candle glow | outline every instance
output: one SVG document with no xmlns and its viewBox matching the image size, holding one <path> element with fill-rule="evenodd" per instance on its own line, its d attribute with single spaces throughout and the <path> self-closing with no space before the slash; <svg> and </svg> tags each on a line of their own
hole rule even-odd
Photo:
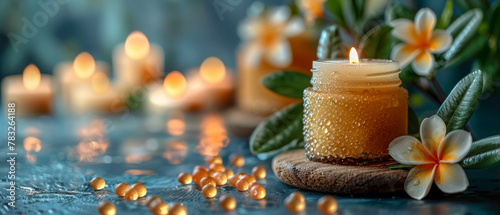
<svg viewBox="0 0 500 215">
<path fill-rule="evenodd" d="M 183 95 L 186 89 L 186 84 L 187 86 L 186 80 L 183 75 L 179 72 L 177 71 L 173 71 L 166 76 L 164 80 L 164 89 L 166 94 L 170 97 L 174 98 L 178 98 Z"/>
<path fill-rule="evenodd" d="M 41 75 L 39 70 L 34 64 L 30 64 L 24 69 L 22 79 L 23 77 L 23 83 L 26 89 L 31 90 L 33 90 L 37 88 L 40 84 L 41 79 Z"/>
<path fill-rule="evenodd" d="M 98 72 L 92 76 L 91 85 L 93 92 L 99 95 L 106 93 L 109 87 L 109 80 L 107 76 L 107 75 L 102 72 Z"/>
<path fill-rule="evenodd" d="M 206 59 L 205 59 L 201 65 L 200 70 L 200 74 L 204 81 L 205 81 L 212 84 L 221 82 L 224 78 L 226 74 L 226 69 L 224 64 L 219 58 L 215 57 L 210 57 Z"/>
<path fill-rule="evenodd" d="M 134 31 L 126 39 L 124 48 L 127 56 L 132 59 L 137 60 L 145 58 L 149 53 L 150 51 L 150 45 L 148 39 L 143 33 L 138 31 Z"/>
<path fill-rule="evenodd" d="M 356 50 L 353 46 L 350 50 L 349 58 L 349 62 L 352 64 L 356 64 L 359 63 L 359 58 Z"/>
<path fill-rule="evenodd" d="M 82 79 L 86 79 L 90 77 L 93 73 L 95 70 L 95 62 L 94 58 L 90 54 L 86 52 L 82 52 L 76 57 L 73 63 L 73 68 L 75 73 L 78 78 Z"/>
</svg>

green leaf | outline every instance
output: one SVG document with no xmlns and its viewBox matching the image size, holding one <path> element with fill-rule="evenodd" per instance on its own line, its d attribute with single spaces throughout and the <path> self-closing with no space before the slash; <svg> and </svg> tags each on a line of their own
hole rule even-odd
<svg viewBox="0 0 500 215">
<path fill-rule="evenodd" d="M 496 1 L 491 7 L 486 14 L 485 22 L 489 24 L 488 25 L 489 33 L 495 37 L 499 37 L 500 35 L 500 1 Z"/>
<path fill-rule="evenodd" d="M 259 124 L 250 137 L 250 149 L 253 154 L 266 154 L 270 156 L 280 152 L 286 150 L 302 147 L 304 146 L 303 125 L 302 118 L 303 120 L 303 103 L 301 102 L 290 106 L 285 109 L 274 114 L 264 121 Z"/>
<path fill-rule="evenodd" d="M 499 162 L 500 162 L 500 135 L 497 135 L 489 137 L 473 142 L 471 149 L 467 156 L 463 159 L 461 163 L 464 168 L 469 169 L 482 169 L 487 168 Z"/>
<path fill-rule="evenodd" d="M 344 27 L 346 27 L 346 23 L 344 18 L 344 14 L 342 9 L 343 7 L 342 5 L 343 1 L 341 0 L 327 0 L 326 5 L 329 10 L 337 23 L 338 24 Z"/>
<path fill-rule="evenodd" d="M 469 42 L 471 38 L 475 35 L 483 17 L 483 13 L 478 9 L 473 9 L 457 18 L 446 30 L 453 37 L 453 41 L 449 49 L 445 52 L 443 56 L 446 61 L 451 61 L 453 57 L 455 57 Z"/>
<path fill-rule="evenodd" d="M 403 5 L 399 4 L 395 4 L 386 8 L 385 13 L 385 17 L 386 23 L 388 23 L 393 20 L 401 18 L 412 20 L 414 19 L 416 13 L 407 7 Z"/>
<path fill-rule="evenodd" d="M 359 46 L 360 54 L 363 58 L 370 58 L 389 59 L 391 51 L 391 45 L 393 41 L 393 38 L 391 34 L 392 27 L 385 25 L 379 25 L 368 32 L 362 39 Z"/>
<path fill-rule="evenodd" d="M 409 106 L 408 107 L 408 134 L 411 135 L 419 134 L 420 129 L 420 125 L 418 117 L 413 109 Z"/>
<path fill-rule="evenodd" d="M 483 35 L 478 35 L 465 46 L 462 51 L 461 51 L 453 58 L 450 61 L 446 62 L 446 67 L 453 66 L 461 63 L 476 56 L 477 56 L 477 54 L 481 52 L 488 42 L 488 37 Z"/>
<path fill-rule="evenodd" d="M 339 28 L 335 25 L 330 25 L 322 30 L 317 50 L 317 55 L 318 59 L 335 59 L 341 56 L 341 47 L 342 43 L 341 38 L 339 34 Z"/>
<path fill-rule="evenodd" d="M 280 95 L 291 98 L 302 99 L 303 97 L 303 92 L 305 88 L 311 86 L 310 81 L 311 77 L 310 76 L 300 72 L 290 71 L 281 71 L 279 72 L 275 72 L 270 74 L 266 76 L 262 79 L 262 84 L 270 90 Z"/>
<path fill-rule="evenodd" d="M 488 91 L 493 92 L 495 92 L 497 87 L 499 87 L 495 84 L 495 80 L 500 76 L 500 62 L 496 60 L 484 60 L 479 58 L 482 56 L 479 56 L 478 59 L 473 62 L 472 67 L 472 71 L 479 70 L 481 70 L 483 74 L 483 86 L 482 93 L 484 93 Z"/>
<path fill-rule="evenodd" d="M 447 126 L 447 132 L 457 129 L 460 129 L 464 127 L 473 113 L 477 106 L 481 95 L 482 85 L 483 81 L 482 72 L 479 70 L 469 74 L 460 81 L 453 89 L 441 106 L 437 112 L 437 115 L 441 117 Z"/>
<path fill-rule="evenodd" d="M 442 13 L 438 23 L 439 27 L 440 28 L 444 28 L 448 27 L 452 18 L 453 12 L 453 2 L 452 0 L 448 0 Z"/>
<path fill-rule="evenodd" d="M 399 164 L 394 164 L 387 167 L 390 169 L 409 169 L 415 166 L 413 165 L 407 165 L 401 164 L 397 163 Z"/>
<path fill-rule="evenodd" d="M 416 80 L 421 77 L 415 73 L 411 67 L 411 65 L 409 65 L 402 69 L 402 70 L 400 74 L 399 75 L 401 80 L 405 83 L 408 83 Z"/>
<path fill-rule="evenodd" d="M 482 10 L 486 10 L 489 6 L 489 4 L 488 0 L 456 0 L 458 7 L 464 12 L 469 11 L 469 10 L 474 8 L 478 8 Z"/>
</svg>

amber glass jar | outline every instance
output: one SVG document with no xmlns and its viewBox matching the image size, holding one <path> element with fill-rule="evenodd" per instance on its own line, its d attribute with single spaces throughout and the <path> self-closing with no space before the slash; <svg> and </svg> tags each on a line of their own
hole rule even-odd
<svg viewBox="0 0 500 215">
<path fill-rule="evenodd" d="M 391 159 L 388 153 L 388 145 L 395 138 L 407 134 L 407 107 L 408 93 L 404 88 L 400 87 L 401 81 L 399 77 L 400 70 L 397 62 L 386 60 L 363 60 L 355 65 L 342 60 L 331 60 L 327 61 L 314 61 L 312 70 L 313 76 L 311 81 L 313 86 L 304 91 L 304 131 L 306 143 L 306 156 L 309 160 L 314 161 L 346 165 L 368 165 L 385 163 Z"/>
</svg>

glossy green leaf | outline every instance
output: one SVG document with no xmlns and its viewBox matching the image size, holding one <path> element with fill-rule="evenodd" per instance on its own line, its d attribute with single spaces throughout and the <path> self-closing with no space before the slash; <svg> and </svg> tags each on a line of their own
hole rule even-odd
<svg viewBox="0 0 500 215">
<path fill-rule="evenodd" d="M 471 149 L 467 156 L 463 159 L 461 163 L 464 168 L 469 169 L 482 169 L 487 168 L 499 162 L 500 162 L 500 135 L 499 135 L 489 137 L 473 142 Z"/>
<path fill-rule="evenodd" d="M 418 79 L 420 76 L 415 73 L 411 67 L 411 65 L 409 65 L 402 69 L 402 70 L 400 74 L 399 75 L 400 79 L 405 83 L 409 83 Z"/>
<path fill-rule="evenodd" d="M 457 129 L 462 129 L 466 124 L 476 108 L 479 102 L 481 94 L 483 79 L 482 74 L 483 73 L 479 70 L 469 74 L 460 81 L 453 89 L 441 106 L 437 112 L 437 115 L 441 117 L 447 126 L 447 132 Z"/>
<path fill-rule="evenodd" d="M 418 117 L 414 110 L 410 107 L 408 105 L 408 134 L 411 135 L 419 135 L 420 129 L 420 125 Z"/>
<path fill-rule="evenodd" d="M 390 57 L 391 49 L 391 45 L 393 41 L 393 38 L 391 34 L 392 27 L 385 25 L 379 25 L 368 32 L 362 39 L 359 46 L 360 54 L 361 58 L 368 58 L 389 59 Z"/>
<path fill-rule="evenodd" d="M 468 11 L 475 8 L 478 8 L 482 10 L 486 10 L 489 6 L 489 4 L 488 0 L 456 0 L 458 7 L 464 12 Z"/>
<path fill-rule="evenodd" d="M 322 30 L 318 45 L 317 51 L 317 55 L 318 59 L 335 59 L 341 56 L 341 47 L 342 43 L 341 38 L 339 33 L 339 29 L 340 28 L 335 25 L 332 25 L 328 26 Z"/>
<path fill-rule="evenodd" d="M 485 20 L 489 25 L 488 24 L 489 33 L 494 36 L 498 38 L 500 35 L 500 1 L 496 1 L 491 7 L 486 14 Z"/>
<path fill-rule="evenodd" d="M 401 18 L 409 19 L 410 20 L 414 20 L 415 15 L 416 13 L 407 7 L 401 4 L 394 4 L 394 5 L 387 7 L 385 11 L 385 19 L 387 23 L 388 23 L 393 20 Z"/>
<path fill-rule="evenodd" d="M 333 16 L 337 24 L 346 27 L 346 23 L 344 17 L 343 8 L 342 3 L 343 5 L 343 1 L 341 0 L 327 0 L 326 5 L 328 9 Z"/>
<path fill-rule="evenodd" d="M 448 0 L 443 11 L 439 20 L 438 27 L 443 28 L 444 28 L 448 27 L 452 18 L 453 14 L 453 2 L 452 0 Z"/>
<path fill-rule="evenodd" d="M 276 72 L 270 74 L 266 76 L 262 79 L 262 84 L 270 90 L 278 94 L 286 97 L 299 99 L 303 98 L 303 92 L 305 88 L 311 86 L 310 81 L 311 77 L 303 73 L 292 71 L 282 71 Z"/>
<path fill-rule="evenodd" d="M 451 61 L 469 42 L 476 33 L 478 29 L 483 17 L 483 13 L 478 9 L 473 9 L 457 18 L 446 30 L 446 31 L 452 35 L 453 41 L 449 49 L 445 52 L 443 56 L 446 61 Z"/>
<path fill-rule="evenodd" d="M 446 67 L 450 66 L 454 66 L 474 57 L 476 57 L 478 53 L 480 53 L 487 44 L 488 40 L 488 37 L 483 35 L 478 35 L 467 44 L 465 46 L 462 51 L 461 51 L 453 58 L 446 63 Z"/>
<path fill-rule="evenodd" d="M 304 136 L 303 135 L 303 103 L 301 102 L 290 106 L 285 109 L 274 114 L 264 121 L 259 124 L 250 137 L 250 149 L 253 154 L 266 154 L 270 155 L 278 153 L 282 151 L 296 148 L 303 147 Z"/>
</svg>

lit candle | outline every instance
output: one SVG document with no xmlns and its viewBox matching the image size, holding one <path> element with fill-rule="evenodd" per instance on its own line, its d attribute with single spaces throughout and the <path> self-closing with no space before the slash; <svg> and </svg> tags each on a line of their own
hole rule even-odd
<svg viewBox="0 0 500 215">
<path fill-rule="evenodd" d="M 407 106 L 408 92 L 400 86 L 401 82 L 399 78 L 400 69 L 398 63 L 390 60 L 371 60 L 363 59 L 359 61 L 356 52 L 352 49 L 350 55 L 350 60 L 335 60 L 313 61 L 313 75 L 312 79 L 313 86 L 308 88 L 304 92 L 304 128 L 306 144 L 306 155 L 309 160 L 330 163 L 354 165 L 361 165 L 385 161 L 389 160 L 388 149 L 389 143 L 397 137 L 407 134 Z"/>
<path fill-rule="evenodd" d="M 169 113 L 173 109 L 182 109 L 186 108 L 187 104 L 187 83 L 185 78 L 180 72 L 176 71 L 172 71 L 166 76 L 162 85 L 158 84 L 151 85 L 148 91 L 146 106 L 147 113 L 154 114 L 165 114 Z"/>
<path fill-rule="evenodd" d="M 86 52 L 82 52 L 76 56 L 73 62 L 65 62 L 59 63 L 56 67 L 54 71 L 56 82 L 57 91 L 61 94 L 62 99 L 66 106 L 70 106 L 69 101 L 71 100 L 73 88 L 78 87 L 87 87 L 90 89 L 90 84 L 92 75 L 99 72 L 102 73 L 109 74 L 109 65 L 104 62 L 96 62 L 92 56 Z"/>
<path fill-rule="evenodd" d="M 2 98 L 4 107 L 7 107 L 7 103 L 15 103 L 16 113 L 18 115 L 27 115 L 50 114 L 52 110 L 52 100 L 53 96 L 52 79 L 50 75 L 41 75 L 39 69 L 33 64 L 29 64 L 24 70 L 22 75 L 13 75 L 4 78 L 2 82 Z"/>
<path fill-rule="evenodd" d="M 87 113 L 112 113 L 120 111 L 124 100 L 120 96 L 116 89 L 111 87 L 107 75 L 102 72 L 97 72 L 92 75 L 90 82 L 90 88 L 83 86 L 78 86 L 74 88 L 71 97 L 70 101 L 71 107 L 71 112 L 76 115 Z"/>
<path fill-rule="evenodd" d="M 162 47 L 154 43 L 150 44 L 148 39 L 142 32 L 134 31 L 127 38 L 124 44 L 119 44 L 115 49 L 113 53 L 113 63 L 116 73 L 117 82 L 121 91 L 126 92 L 126 93 L 132 91 L 134 87 L 140 87 L 158 81 L 163 77 L 164 59 L 164 53 Z"/>
</svg>

